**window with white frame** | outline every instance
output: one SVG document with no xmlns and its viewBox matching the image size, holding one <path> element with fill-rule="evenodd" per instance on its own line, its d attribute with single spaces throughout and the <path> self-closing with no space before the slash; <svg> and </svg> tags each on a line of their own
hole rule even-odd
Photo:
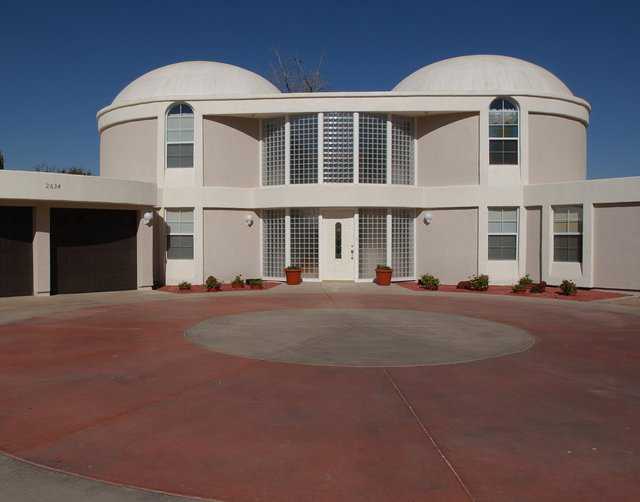
<svg viewBox="0 0 640 502">
<path fill-rule="evenodd" d="M 267 119 L 263 120 L 262 127 L 262 184 L 266 186 L 273 185 L 285 185 L 285 120 L 282 116 L 277 118 Z"/>
<path fill-rule="evenodd" d="M 359 182 L 364 183 L 383 184 L 387 182 L 387 114 L 365 113 L 359 113 Z"/>
<path fill-rule="evenodd" d="M 194 216 L 193 209 L 177 208 L 179 209 L 166 209 L 166 220 L 169 230 L 169 234 L 167 237 L 167 259 L 176 259 L 191 260 L 194 256 Z"/>
<path fill-rule="evenodd" d="M 299 266 L 302 270 L 302 276 L 308 278 L 319 278 L 319 211 L 316 209 L 291 209 L 290 216 L 290 264 L 293 266 Z"/>
<path fill-rule="evenodd" d="M 518 225 L 518 212 L 517 208 L 501 207 L 489 208 L 488 235 L 488 260 L 517 260 Z"/>
<path fill-rule="evenodd" d="M 166 168 L 192 168 L 194 165 L 194 116 L 192 108 L 188 105 L 183 103 L 172 105 L 167 114 L 166 123 Z"/>
<path fill-rule="evenodd" d="M 323 119 L 323 181 L 329 183 L 352 183 L 354 178 L 353 174 L 354 170 L 354 156 L 353 149 L 354 133 L 353 128 L 354 118 L 354 114 L 350 112 L 325 112 Z"/>
<path fill-rule="evenodd" d="M 306 114 L 291 116 L 289 120 L 290 124 L 290 184 L 309 184 L 318 183 L 318 114 Z"/>
<path fill-rule="evenodd" d="M 583 222 L 583 213 L 582 206 L 559 206 L 553 208 L 554 255 L 554 261 L 559 262 L 582 262 Z"/>
<path fill-rule="evenodd" d="M 392 218 L 391 222 L 392 228 L 392 262 L 393 274 L 396 279 L 407 278 L 413 278 L 414 274 L 414 230 L 415 212 L 411 209 L 404 209 L 396 208 L 391 211 Z"/>
<path fill-rule="evenodd" d="M 263 263 L 263 277 L 281 278 L 284 274 L 285 260 L 285 210 L 281 209 L 271 209 L 269 210 L 264 210 L 262 216 L 263 242 L 263 253 L 262 257 Z"/>
<path fill-rule="evenodd" d="M 412 117 L 398 116 L 392 116 L 392 146 L 391 144 L 392 157 L 391 182 L 394 184 L 414 185 L 414 120 Z"/>
<path fill-rule="evenodd" d="M 377 265 L 382 264 L 387 265 L 387 210 L 374 208 L 361 208 L 358 214 L 358 277 L 361 279 L 369 279 L 375 277 L 375 270 Z"/>
<path fill-rule="evenodd" d="M 518 107 L 512 102 L 505 98 L 497 98 L 491 103 L 489 113 L 489 163 L 492 165 L 514 165 L 518 164 L 519 141 L 519 114 Z"/>
</svg>

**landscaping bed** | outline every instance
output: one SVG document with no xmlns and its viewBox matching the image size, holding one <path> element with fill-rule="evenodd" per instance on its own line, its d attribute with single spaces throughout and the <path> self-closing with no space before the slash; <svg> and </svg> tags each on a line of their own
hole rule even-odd
<svg viewBox="0 0 640 502">
<path fill-rule="evenodd" d="M 168 286 L 164 286 L 157 289 L 160 291 L 180 294 L 199 293 L 211 292 L 212 294 L 221 292 L 240 291 L 260 291 L 260 289 L 254 289 L 247 285 L 241 288 L 235 288 L 230 284 L 222 284 L 219 289 L 207 290 L 206 285 L 191 285 L 189 289 L 180 289 L 178 285 Z M 262 290 L 271 289 L 281 284 L 278 282 L 272 282 L 264 281 L 262 284 Z"/>
<path fill-rule="evenodd" d="M 444 292 L 453 292 L 477 294 L 502 295 L 511 296 L 534 297 L 576 301 L 589 301 L 610 299 L 628 296 L 624 294 L 597 290 L 579 289 L 576 295 L 572 296 L 561 295 L 559 287 L 547 286 L 545 291 L 541 293 L 521 292 L 516 293 L 512 291 L 512 286 L 504 285 L 490 285 L 487 291 L 481 291 L 456 288 L 456 285 L 440 285 L 437 291 Z M 401 282 L 395 283 L 400 286 L 413 291 L 428 291 L 420 286 L 416 281 L 410 282 Z"/>
</svg>

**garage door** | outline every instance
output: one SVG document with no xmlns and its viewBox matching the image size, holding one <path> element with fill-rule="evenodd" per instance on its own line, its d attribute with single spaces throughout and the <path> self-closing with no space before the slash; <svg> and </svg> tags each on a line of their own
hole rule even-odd
<svg viewBox="0 0 640 502">
<path fill-rule="evenodd" d="M 137 248 L 136 244 L 137 218 L 136 211 L 126 210 L 84 209 L 51 209 L 51 293 L 73 293 L 137 289 Z"/>
<path fill-rule="evenodd" d="M 33 291 L 33 254 L 32 250 L 33 232 L 33 224 L 32 207 L 0 207 L 0 297 L 26 295 L 31 295 Z"/>
</svg>

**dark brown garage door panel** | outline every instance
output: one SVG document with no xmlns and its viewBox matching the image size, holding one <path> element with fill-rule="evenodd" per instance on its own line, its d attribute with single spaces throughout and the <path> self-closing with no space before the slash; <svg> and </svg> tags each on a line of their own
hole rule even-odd
<svg viewBox="0 0 640 502">
<path fill-rule="evenodd" d="M 135 289 L 137 285 L 137 212 L 132 210 L 82 209 L 52 209 L 51 218 L 51 257 L 52 293 L 75 293 Z"/>
<path fill-rule="evenodd" d="M 2 206 L 0 210 L 0 297 L 27 295 L 33 294 L 33 215 L 31 207 L 12 207 Z"/>
</svg>

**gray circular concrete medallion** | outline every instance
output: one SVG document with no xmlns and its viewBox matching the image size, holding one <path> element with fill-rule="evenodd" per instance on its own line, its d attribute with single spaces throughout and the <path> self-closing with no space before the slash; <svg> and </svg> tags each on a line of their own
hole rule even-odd
<svg viewBox="0 0 640 502">
<path fill-rule="evenodd" d="M 215 317 L 202 322 L 187 330 L 186 335 L 188 339 L 215 352 L 269 361 L 316 365 L 369 367 L 385 367 L 437 365 L 469 362 L 521 352 L 531 347 L 535 341 L 527 331 L 504 324 L 465 316 L 408 310 L 326 309 L 299 309 L 255 312 Z"/>
</svg>

